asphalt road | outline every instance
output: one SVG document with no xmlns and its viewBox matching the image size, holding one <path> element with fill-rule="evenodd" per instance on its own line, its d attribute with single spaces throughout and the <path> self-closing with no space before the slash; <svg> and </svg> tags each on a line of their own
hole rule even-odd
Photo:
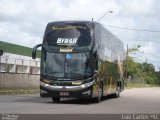
<svg viewBox="0 0 160 120">
<path fill-rule="evenodd" d="M 128 89 L 122 92 L 120 98 L 116 99 L 111 97 L 106 97 L 102 99 L 101 103 L 95 103 L 94 104 L 92 100 L 87 101 L 89 100 L 69 99 L 64 99 L 59 103 L 52 103 L 52 102 L 51 98 L 40 98 L 38 94 L 32 95 L 11 95 L 13 96 L 5 95 L 1 95 L 0 98 L 0 113 L 4 113 L 23 114 L 21 113 L 28 114 L 46 114 L 44 113 L 51 114 L 102 114 L 106 114 L 113 113 L 111 114 L 136 113 L 160 113 L 160 88 L 156 87 L 158 88 L 138 88 Z"/>
</svg>

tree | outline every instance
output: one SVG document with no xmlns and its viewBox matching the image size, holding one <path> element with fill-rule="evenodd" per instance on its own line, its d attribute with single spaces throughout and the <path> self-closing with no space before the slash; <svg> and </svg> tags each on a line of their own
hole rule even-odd
<svg viewBox="0 0 160 120">
<path fill-rule="evenodd" d="M 155 72 L 155 68 L 154 65 L 146 62 L 145 63 L 141 63 L 135 62 L 134 57 L 131 57 L 135 54 L 141 51 L 139 50 L 141 46 L 139 45 L 133 47 L 132 48 L 128 48 L 126 55 L 127 57 L 124 62 L 126 62 L 123 64 L 125 64 L 127 68 L 126 69 L 126 73 L 127 77 L 126 75 L 127 79 L 129 75 L 131 77 L 131 81 L 135 83 L 143 83 L 152 84 L 156 83 L 157 78 L 158 79 Z"/>
<path fill-rule="evenodd" d="M 132 55 L 137 53 L 138 51 L 139 53 L 139 48 L 142 46 L 138 45 L 131 48 L 128 48 L 128 44 L 127 47 L 127 51 L 125 57 L 126 55 L 126 58 L 124 62 L 125 66 L 126 79 L 129 77 L 127 76 L 131 76 L 132 79 L 135 78 L 138 70 L 137 71 L 138 65 L 134 60 L 132 56 L 131 58 Z"/>
<path fill-rule="evenodd" d="M 151 64 L 144 62 L 146 63 L 141 64 L 143 65 L 143 70 L 145 74 L 145 80 L 147 84 L 154 84 L 156 80 L 155 68 L 153 64 Z"/>
</svg>

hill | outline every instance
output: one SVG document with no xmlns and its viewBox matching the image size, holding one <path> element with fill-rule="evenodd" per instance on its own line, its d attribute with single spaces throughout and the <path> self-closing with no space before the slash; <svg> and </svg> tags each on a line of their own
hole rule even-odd
<svg viewBox="0 0 160 120">
<path fill-rule="evenodd" d="M 31 57 L 32 55 L 32 48 L 27 47 L 15 44 L 4 42 L 0 41 L 0 49 L 4 51 L 5 52 L 15 54 L 27 56 Z M 37 52 L 37 57 L 40 58 L 41 51 L 39 49 Z"/>
</svg>

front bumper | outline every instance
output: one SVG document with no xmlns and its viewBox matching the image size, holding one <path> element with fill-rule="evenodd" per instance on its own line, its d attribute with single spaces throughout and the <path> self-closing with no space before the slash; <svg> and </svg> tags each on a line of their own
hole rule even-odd
<svg viewBox="0 0 160 120">
<path fill-rule="evenodd" d="M 92 97 L 93 90 L 93 86 L 95 82 L 95 80 L 92 81 L 88 83 L 83 84 L 75 86 L 57 86 L 51 85 L 41 82 L 40 83 L 40 93 L 41 97 L 68 97 L 83 98 L 87 98 Z M 60 95 L 60 92 L 67 92 L 70 94 L 66 96 Z"/>
</svg>

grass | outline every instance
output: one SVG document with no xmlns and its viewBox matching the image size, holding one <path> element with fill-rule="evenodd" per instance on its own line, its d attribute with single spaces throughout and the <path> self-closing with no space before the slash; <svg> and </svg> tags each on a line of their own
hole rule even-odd
<svg viewBox="0 0 160 120">
<path fill-rule="evenodd" d="M 32 53 L 32 48 L 27 47 L 14 44 L 0 41 L 0 50 L 2 50 L 7 53 L 9 53 L 21 55 L 27 56 L 31 57 Z M 40 58 L 41 51 L 39 50 L 37 50 L 37 57 Z"/>
<path fill-rule="evenodd" d="M 127 89 L 132 88 L 142 88 L 155 87 L 160 87 L 160 85 L 152 84 L 138 84 L 132 83 L 128 83 L 126 86 L 126 88 L 129 88 Z"/>
<path fill-rule="evenodd" d="M 39 93 L 39 88 L 1 88 L 0 91 L 0 95 L 11 95 L 24 94 L 35 94 Z"/>
<path fill-rule="evenodd" d="M 40 90 L 38 89 L 40 88 L 0 88 L 0 95 L 12 95 L 27 94 L 38 94 Z M 133 84 L 129 83 L 129 85 L 128 83 L 126 87 L 127 89 L 136 88 L 147 88 L 156 87 L 160 87 L 160 85 L 148 84 Z"/>
</svg>

